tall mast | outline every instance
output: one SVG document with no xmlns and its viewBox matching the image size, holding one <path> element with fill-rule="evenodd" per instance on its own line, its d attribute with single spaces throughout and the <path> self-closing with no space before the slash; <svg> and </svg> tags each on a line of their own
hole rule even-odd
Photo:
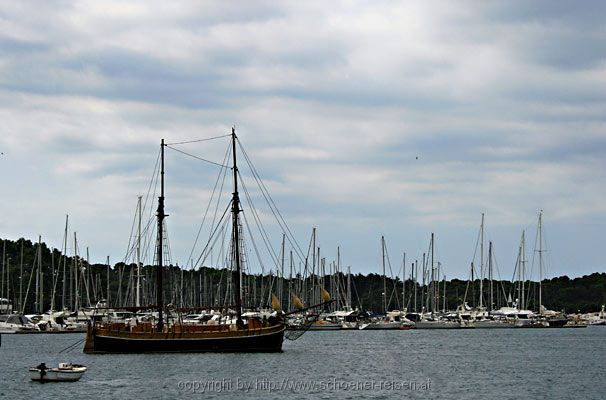
<svg viewBox="0 0 606 400">
<path fill-rule="evenodd" d="M 68 222 L 70 216 L 66 215 L 66 221 L 64 235 L 64 239 L 62 255 L 63 262 L 62 275 L 62 310 L 64 310 L 66 306 L 66 274 L 67 252 L 68 228 Z"/>
<path fill-rule="evenodd" d="M 437 278 L 433 275 L 435 274 L 434 263 L 434 234 L 432 231 L 431 236 L 431 281 L 430 283 L 432 291 L 431 311 L 434 312 L 436 311 L 435 306 L 435 297 L 434 278 Z"/>
<path fill-rule="evenodd" d="M 519 251 L 518 249 L 517 266 L 516 264 L 517 272 L 517 289 L 518 293 L 517 297 L 518 309 L 522 310 L 521 304 L 522 288 L 521 290 L 522 274 L 522 245 L 520 241 Z"/>
<path fill-rule="evenodd" d="M 347 305 L 349 310 L 353 309 L 352 308 L 351 293 L 351 268 L 352 267 L 348 266 L 348 270 L 347 287 Z"/>
<path fill-rule="evenodd" d="M 542 209 L 539 214 L 538 227 L 539 251 L 538 249 L 539 255 L 539 307 L 538 309 L 540 314 L 542 314 L 542 282 L 543 264 L 542 255 L 543 251 L 542 244 Z"/>
<path fill-rule="evenodd" d="M 402 307 L 406 313 L 407 311 L 407 307 L 405 299 L 405 290 L 406 270 L 406 253 L 404 252 L 403 256 L 403 260 L 402 269 L 403 267 L 402 276 Z"/>
<path fill-rule="evenodd" d="M 106 307 L 110 307 L 110 260 L 108 255 L 107 258 L 107 279 L 106 286 L 107 284 L 106 293 Z"/>
<path fill-rule="evenodd" d="M 38 273 L 40 278 L 39 279 L 39 300 L 38 304 L 39 308 L 38 312 L 43 314 L 43 275 L 41 258 L 42 256 L 41 241 L 41 237 L 39 234 L 38 251 Z"/>
<path fill-rule="evenodd" d="M 490 288 L 489 286 L 490 294 L 490 299 L 489 310 L 492 311 L 494 307 L 493 288 L 493 266 L 492 262 L 493 256 L 493 246 L 492 241 L 489 241 L 489 247 L 488 264 L 489 272 Z"/>
<path fill-rule="evenodd" d="M 283 232 L 283 235 L 281 247 L 281 269 L 279 281 L 279 298 L 280 304 L 282 304 L 283 294 L 284 271 L 285 259 L 285 235 Z"/>
<path fill-rule="evenodd" d="M 341 295 L 340 291 L 341 283 L 342 282 L 340 278 L 341 276 L 340 272 L 341 268 L 340 261 L 340 248 L 338 245 L 337 250 L 337 263 L 335 267 L 335 272 L 334 277 L 335 275 L 336 289 L 336 294 L 337 302 L 336 309 L 340 309 L 341 307 Z M 346 306 L 347 308 L 347 303 Z"/>
<path fill-rule="evenodd" d="M 163 227 L 165 215 L 164 208 L 164 146 L 165 148 L 164 139 L 162 139 L 161 144 L 161 193 L 158 200 L 157 219 L 158 226 L 157 227 L 157 235 L 158 239 L 157 248 L 157 259 L 158 265 L 156 273 L 157 288 L 156 293 L 157 297 L 156 301 L 158 310 L 158 317 L 157 330 L 162 333 L 163 327 L 163 306 L 164 308 L 163 299 Z"/>
<path fill-rule="evenodd" d="M 238 189 L 238 172 L 236 156 L 236 139 L 235 128 L 232 127 L 232 139 L 233 161 L 233 166 L 234 188 L 232 203 L 233 231 L 233 246 L 235 265 L 234 289 L 237 317 L 237 325 L 242 325 L 242 311 L 241 288 L 241 275 L 240 252 L 239 223 L 239 219 L 238 215 L 240 211 L 240 205 Z"/>
<path fill-rule="evenodd" d="M 417 283 L 418 277 L 418 260 L 415 260 L 415 263 L 410 267 L 413 269 L 414 273 L 414 278 L 413 282 L 414 286 L 413 285 L 414 291 L 414 312 L 416 313 L 418 312 L 417 307 L 417 291 L 418 281 Z"/>
<path fill-rule="evenodd" d="M 142 211 L 141 206 L 142 196 L 138 196 L 138 223 L 137 246 L 137 267 L 136 271 L 137 275 L 136 280 L 136 302 L 135 304 L 138 308 L 140 305 L 140 284 L 141 270 L 140 272 L 141 266 L 140 254 L 141 246 L 141 229 Z"/>
<path fill-rule="evenodd" d="M 427 312 L 429 307 L 428 308 L 427 302 L 425 297 L 426 285 L 426 255 L 427 254 L 423 253 L 422 264 L 422 276 L 421 297 L 421 307 L 423 312 Z"/>
<path fill-rule="evenodd" d="M 444 275 L 443 296 L 443 313 L 447 312 L 446 311 L 446 275 Z"/>
<path fill-rule="evenodd" d="M 316 302 L 316 286 L 314 281 L 317 281 L 316 270 L 316 228 L 314 227 L 312 231 L 312 269 L 311 280 L 310 303 L 313 304 Z"/>
<path fill-rule="evenodd" d="M 480 238 L 480 271 L 479 294 L 479 308 L 481 309 L 483 306 L 483 285 L 484 269 L 483 271 L 484 263 L 484 258 L 483 260 L 484 254 L 484 213 L 482 213 L 481 221 Z"/>
<path fill-rule="evenodd" d="M 382 256 L 383 278 L 383 294 L 384 312 L 387 313 L 387 299 L 386 280 L 385 259 L 385 241 L 384 236 L 381 237 L 382 251 Z"/>
<path fill-rule="evenodd" d="M 57 273 L 55 272 L 54 261 L 54 248 L 51 248 L 51 253 L 50 251 L 51 259 L 51 273 L 52 271 L 51 278 L 52 291 L 51 294 L 51 301 L 50 310 L 53 311 L 55 310 L 55 300 L 56 286 L 58 278 L 58 270 Z"/>
<path fill-rule="evenodd" d="M 521 296 L 522 308 L 520 309 L 526 309 L 525 292 L 525 261 L 526 263 L 525 256 L 525 232 L 524 230 L 522 234 L 521 255 L 521 272 L 522 276 L 521 289 L 522 289 Z"/>
<path fill-rule="evenodd" d="M 78 233 L 74 232 L 74 272 L 74 276 L 75 302 L 75 311 L 78 312 L 79 308 L 79 281 L 78 267 L 77 238 L 77 234 Z"/>
<path fill-rule="evenodd" d="M 23 244 L 24 240 L 22 237 L 21 241 L 21 245 L 20 264 L 20 270 L 19 289 L 19 309 L 23 309 Z"/>
<path fill-rule="evenodd" d="M 290 269 L 288 285 L 288 308 L 287 308 L 290 312 L 291 308 L 291 301 L 293 293 L 292 285 L 293 273 L 293 254 L 291 249 L 289 253 L 290 261 Z"/>
</svg>

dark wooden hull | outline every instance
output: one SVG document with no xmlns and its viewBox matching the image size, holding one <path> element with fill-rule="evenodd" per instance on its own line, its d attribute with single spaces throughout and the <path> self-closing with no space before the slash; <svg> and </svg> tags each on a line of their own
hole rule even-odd
<svg viewBox="0 0 606 400">
<path fill-rule="evenodd" d="M 281 352 L 284 334 L 284 325 L 262 329 L 243 330 L 234 332 L 223 332 L 219 334 L 175 334 L 171 333 L 155 334 L 131 334 L 127 332 L 105 332 L 92 328 L 87 333 L 87 338 L 84 350 L 85 353 L 165 353 L 224 352 Z"/>
</svg>

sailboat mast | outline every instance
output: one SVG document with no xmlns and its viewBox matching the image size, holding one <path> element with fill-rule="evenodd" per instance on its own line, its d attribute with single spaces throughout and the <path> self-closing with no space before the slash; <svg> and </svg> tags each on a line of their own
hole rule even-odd
<svg viewBox="0 0 606 400">
<path fill-rule="evenodd" d="M 444 314 L 446 311 L 446 275 L 444 275 L 443 293 L 443 308 L 442 310 Z"/>
<path fill-rule="evenodd" d="M 490 285 L 490 299 L 489 310 L 492 311 L 494 307 L 493 278 L 493 246 L 492 241 L 489 241 L 488 260 L 489 275 Z"/>
<path fill-rule="evenodd" d="M 479 293 L 479 308 L 482 309 L 483 305 L 483 289 L 484 267 L 484 213 L 482 213 L 481 222 L 481 228 L 480 233 L 481 231 L 480 246 L 480 272 Z"/>
<path fill-rule="evenodd" d="M 141 304 L 140 303 L 141 281 L 140 279 L 141 277 L 141 261 L 140 257 L 141 243 L 141 231 L 142 209 L 142 196 L 138 196 L 138 222 L 137 245 L 137 250 L 136 254 L 137 260 L 137 265 L 136 274 L 137 272 L 136 281 L 136 302 L 135 304 L 138 308 Z"/>
<path fill-rule="evenodd" d="M 341 295 L 340 291 L 341 283 L 341 277 L 340 270 L 341 272 L 340 255 L 340 248 L 338 245 L 337 250 L 337 263 L 335 267 L 335 272 L 334 276 L 336 289 L 336 296 L 337 300 L 336 309 L 340 309 L 341 307 Z"/>
<path fill-rule="evenodd" d="M 386 280 L 385 259 L 385 241 L 384 236 L 381 237 L 382 254 L 382 258 L 383 280 L 383 297 L 384 309 L 385 315 L 387 312 L 387 299 Z"/>
<path fill-rule="evenodd" d="M 434 234 L 432 231 L 431 236 L 431 280 L 430 284 L 432 293 L 431 307 L 431 311 L 434 312 L 436 311 L 435 302 L 435 286 L 434 279 L 438 279 L 435 277 L 434 260 Z"/>
<path fill-rule="evenodd" d="M 20 264 L 20 268 L 19 287 L 19 309 L 23 309 L 23 244 L 24 240 L 22 237 L 21 241 L 21 245 Z"/>
<path fill-rule="evenodd" d="M 348 310 L 351 310 L 352 308 L 351 293 L 351 268 L 352 267 L 348 266 L 348 270 L 347 287 L 347 302 Z"/>
<path fill-rule="evenodd" d="M 38 251 L 38 263 L 39 285 L 39 300 L 38 305 L 39 309 L 38 311 L 39 313 L 43 313 L 43 281 L 42 262 L 41 260 L 42 256 L 41 241 L 41 237 L 39 234 Z"/>
<path fill-rule="evenodd" d="M 521 302 L 522 306 L 521 309 L 526 309 L 525 292 L 525 261 L 526 263 L 525 256 L 525 232 L 524 230 L 522 234 L 521 253 L 521 274 L 522 278 L 521 285 Z"/>
<path fill-rule="evenodd" d="M 157 220 L 158 224 L 157 229 L 157 235 L 158 239 L 157 248 L 157 257 L 158 265 L 156 273 L 157 275 L 156 281 L 157 287 L 156 293 L 157 297 L 156 301 L 158 310 L 158 317 L 157 330 L 162 333 L 163 327 L 163 306 L 164 308 L 163 299 L 163 222 L 165 217 L 164 206 L 164 146 L 165 148 L 164 139 L 162 139 L 161 144 L 161 193 L 158 201 Z"/>
<path fill-rule="evenodd" d="M 78 287 L 79 283 L 78 264 L 77 241 L 77 234 L 78 233 L 74 232 L 74 262 L 73 266 L 74 274 L 74 291 L 75 289 L 74 296 L 75 294 L 74 301 L 74 309 L 77 313 L 79 310 L 79 289 Z"/>
<path fill-rule="evenodd" d="M 64 310 L 66 306 L 66 274 L 67 252 L 68 228 L 68 222 L 70 216 L 66 215 L 66 220 L 64 234 L 64 239 L 62 255 L 63 262 L 62 273 L 62 310 Z"/>
<path fill-rule="evenodd" d="M 109 256 L 107 256 L 107 279 L 106 286 L 107 284 L 106 293 L 106 307 L 110 307 L 110 261 Z"/>
<path fill-rule="evenodd" d="M 414 287 L 413 285 L 414 291 L 414 312 L 416 313 L 418 312 L 417 305 L 417 300 L 418 272 L 418 260 L 414 260 L 416 261 L 412 267 L 414 272 L 414 282 L 413 280 Z"/>
<path fill-rule="evenodd" d="M 404 252 L 403 256 L 403 260 L 402 269 L 403 267 L 402 276 L 402 306 L 405 312 L 407 312 L 407 306 L 405 298 L 405 292 L 406 286 L 405 288 L 406 274 L 406 253 Z"/>
<path fill-rule="evenodd" d="M 539 246 L 539 251 L 538 249 L 539 255 L 539 307 L 538 309 L 540 314 L 542 314 L 542 283 L 543 265 L 542 252 L 543 254 L 542 241 L 542 209 L 539 214 L 538 226 Z"/>
<path fill-rule="evenodd" d="M 235 266 L 234 291 L 237 316 L 237 324 L 242 326 L 242 311 L 241 288 L 240 242 L 239 233 L 239 219 L 238 215 L 240 211 L 240 205 L 238 189 L 238 171 L 236 159 L 236 139 L 235 128 L 232 127 L 232 139 L 233 161 L 233 166 L 234 188 L 232 203 L 233 229 L 233 246 Z"/>
<path fill-rule="evenodd" d="M 291 304 L 292 294 L 293 296 L 292 283 L 292 272 L 293 266 L 292 249 L 290 252 L 290 272 L 288 280 L 288 310 L 292 310 Z"/>
<path fill-rule="evenodd" d="M 281 247 L 281 268 L 279 282 L 279 298 L 280 304 L 282 304 L 283 294 L 284 275 L 285 255 L 285 235 L 283 232 L 283 235 Z"/>
</svg>

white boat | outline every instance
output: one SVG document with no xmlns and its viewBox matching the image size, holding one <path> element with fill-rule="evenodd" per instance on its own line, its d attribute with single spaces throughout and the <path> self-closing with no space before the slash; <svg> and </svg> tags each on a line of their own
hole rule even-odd
<svg viewBox="0 0 606 400">
<path fill-rule="evenodd" d="M 43 382 L 69 382 L 78 381 L 87 370 L 85 366 L 76 364 L 66 363 L 59 363 L 58 368 L 47 368 L 45 364 L 42 363 L 36 367 L 29 369 L 31 380 Z"/>
<path fill-rule="evenodd" d="M 402 330 L 409 329 L 415 324 L 406 318 L 405 313 L 395 310 L 387 313 L 385 317 L 381 319 L 377 319 L 365 324 L 360 325 L 359 328 L 361 330 L 394 330 L 398 329 Z"/>
<path fill-rule="evenodd" d="M 331 322 L 327 320 L 322 319 L 317 321 L 313 322 L 309 328 L 309 330 L 317 331 L 324 330 L 338 330 L 342 329 L 342 324 Z"/>
<path fill-rule="evenodd" d="M 455 321 L 443 319 L 438 320 L 422 320 L 415 322 L 414 328 L 417 329 L 460 329 L 468 326 L 462 321 Z M 474 327 L 471 324 L 470 327 Z"/>
<path fill-rule="evenodd" d="M 400 329 L 402 322 L 390 321 L 380 320 L 366 324 L 364 324 L 359 327 L 360 330 L 395 330 Z"/>
<path fill-rule="evenodd" d="M 69 321 L 69 318 L 72 312 L 66 311 L 48 311 L 47 313 L 26 315 L 27 318 L 32 321 L 38 331 L 42 333 L 63 333 L 86 332 L 86 323 Z"/>
<path fill-rule="evenodd" d="M 16 314 L 2 314 L 0 317 L 0 333 L 4 334 L 13 333 L 28 333 L 37 331 L 36 326 L 26 317 L 22 315 Z"/>
<path fill-rule="evenodd" d="M 495 318 L 493 319 L 489 318 L 484 319 L 479 319 L 472 321 L 474 328 L 479 329 L 496 329 L 511 328 L 515 327 L 513 321 L 502 318 Z"/>
<path fill-rule="evenodd" d="M 600 312 L 597 316 L 593 316 L 589 321 L 588 324 L 592 326 L 606 326 L 606 322 L 605 305 L 602 305 L 601 311 Z"/>
</svg>

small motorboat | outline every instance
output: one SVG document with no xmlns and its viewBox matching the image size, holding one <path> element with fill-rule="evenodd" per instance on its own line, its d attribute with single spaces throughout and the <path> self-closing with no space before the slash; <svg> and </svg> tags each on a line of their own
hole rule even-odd
<svg viewBox="0 0 606 400">
<path fill-rule="evenodd" d="M 69 382 L 78 381 L 86 371 L 88 369 L 83 365 L 67 363 L 59 363 L 57 368 L 48 368 L 44 363 L 42 363 L 36 367 L 29 369 L 31 380 L 43 382 Z"/>
</svg>

